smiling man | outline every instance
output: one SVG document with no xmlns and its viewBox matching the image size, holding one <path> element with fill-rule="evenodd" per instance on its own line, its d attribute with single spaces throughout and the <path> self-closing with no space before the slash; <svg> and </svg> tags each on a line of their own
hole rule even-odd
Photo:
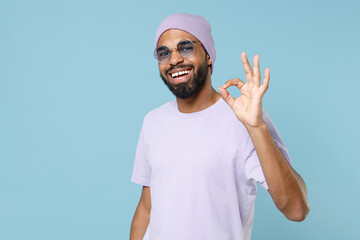
<svg viewBox="0 0 360 240">
<path fill-rule="evenodd" d="M 195 37 L 188 33 L 177 29 L 171 29 L 173 30 L 166 31 L 159 40 L 159 44 L 172 37 L 184 38 L 177 44 L 176 49 L 178 49 L 180 56 L 184 56 L 190 60 L 189 58 L 195 54 L 201 56 L 197 58 L 195 63 L 192 62 L 185 64 L 175 57 L 170 58 L 171 52 L 169 48 L 165 45 L 157 49 L 155 53 L 155 57 L 159 62 L 165 64 L 159 64 L 160 75 L 164 82 L 166 84 L 176 97 L 183 99 L 189 98 L 200 90 L 207 81 L 209 69 L 208 65 L 211 65 L 211 61 L 201 44 Z M 194 72 L 195 64 L 197 64 L 196 72 Z M 170 67 L 165 63 L 171 64 Z M 198 48 L 194 46 L 198 44 Z"/>
<path fill-rule="evenodd" d="M 261 103 L 262 98 L 269 86 L 270 70 L 265 70 L 263 83 L 261 83 L 259 56 L 255 56 L 251 67 L 244 52 L 241 57 L 246 76 L 246 83 L 239 79 L 231 79 L 219 88 L 220 94 L 212 86 L 211 81 L 216 55 L 210 24 L 201 16 L 181 13 L 169 16 L 160 24 L 155 37 L 155 57 L 159 64 L 160 77 L 177 98 L 146 114 L 141 130 L 133 169 L 132 182 L 142 185 L 143 189 L 131 226 L 130 239 L 170 240 L 246 240 L 250 239 L 254 215 L 254 207 L 256 195 L 256 182 L 268 190 L 277 208 L 289 219 L 295 221 L 302 221 L 309 212 L 309 207 L 305 183 L 290 165 L 290 158 L 285 146 Z M 226 89 L 231 86 L 236 86 L 241 91 L 241 97 L 233 98 Z"/>
</svg>

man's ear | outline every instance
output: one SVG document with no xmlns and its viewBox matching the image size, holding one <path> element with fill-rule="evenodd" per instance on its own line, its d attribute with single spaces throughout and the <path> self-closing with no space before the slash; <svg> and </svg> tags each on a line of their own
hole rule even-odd
<svg viewBox="0 0 360 240">
<path fill-rule="evenodd" d="M 207 56 L 207 65 L 210 66 L 212 65 L 212 62 L 210 57 L 208 53 Z"/>
</svg>

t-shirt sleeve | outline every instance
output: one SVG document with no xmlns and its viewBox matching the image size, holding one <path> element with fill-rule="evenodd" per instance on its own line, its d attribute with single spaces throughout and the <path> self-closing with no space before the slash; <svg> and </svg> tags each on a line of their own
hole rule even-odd
<svg viewBox="0 0 360 240">
<path fill-rule="evenodd" d="M 145 119 L 140 133 L 140 134 L 137 147 L 134 163 L 132 176 L 131 179 L 132 182 L 145 186 L 150 186 L 151 172 L 151 167 L 148 161 L 147 150 L 146 152 L 145 133 Z"/>
<path fill-rule="evenodd" d="M 254 146 L 250 137 L 249 136 L 245 149 L 246 156 L 245 159 L 246 163 L 245 164 L 245 168 L 246 176 L 248 180 L 254 180 L 267 190 L 268 188 L 262 169 Z M 272 137 L 275 143 L 286 159 L 291 164 L 290 156 L 285 146 L 285 145 L 281 139 L 279 134 L 272 122 L 269 116 L 265 110 L 263 110 L 263 117 L 268 127 Z"/>
</svg>

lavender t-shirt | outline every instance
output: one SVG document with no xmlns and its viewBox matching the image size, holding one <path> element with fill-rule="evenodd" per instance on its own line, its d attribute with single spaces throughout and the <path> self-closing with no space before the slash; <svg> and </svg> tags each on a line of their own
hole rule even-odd
<svg viewBox="0 0 360 240">
<path fill-rule="evenodd" d="M 256 181 L 266 189 L 268 188 L 254 147 L 246 129 L 221 97 L 216 103 L 204 110 L 193 113 L 181 113 L 178 109 L 176 100 L 169 102 L 150 112 L 145 116 L 138 143 L 131 182 L 150 187 L 152 207 L 149 226 L 145 235 L 144 240 L 245 240 L 250 238 L 254 215 L 254 205 L 257 192 Z M 275 142 L 290 163 L 290 157 L 278 133 L 274 127 L 267 113 L 263 110 L 263 117 L 269 128 Z"/>
</svg>

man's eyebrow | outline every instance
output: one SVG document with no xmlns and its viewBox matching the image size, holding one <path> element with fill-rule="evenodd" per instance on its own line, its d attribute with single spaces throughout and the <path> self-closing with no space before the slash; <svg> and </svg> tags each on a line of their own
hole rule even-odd
<svg viewBox="0 0 360 240">
<path fill-rule="evenodd" d="M 181 41 L 177 44 L 179 45 L 183 45 L 191 43 L 197 43 L 195 41 L 187 40 L 183 40 L 185 41 Z"/>
<path fill-rule="evenodd" d="M 160 51 L 168 49 L 168 47 L 166 46 L 161 46 L 157 48 L 157 51 Z"/>
</svg>

